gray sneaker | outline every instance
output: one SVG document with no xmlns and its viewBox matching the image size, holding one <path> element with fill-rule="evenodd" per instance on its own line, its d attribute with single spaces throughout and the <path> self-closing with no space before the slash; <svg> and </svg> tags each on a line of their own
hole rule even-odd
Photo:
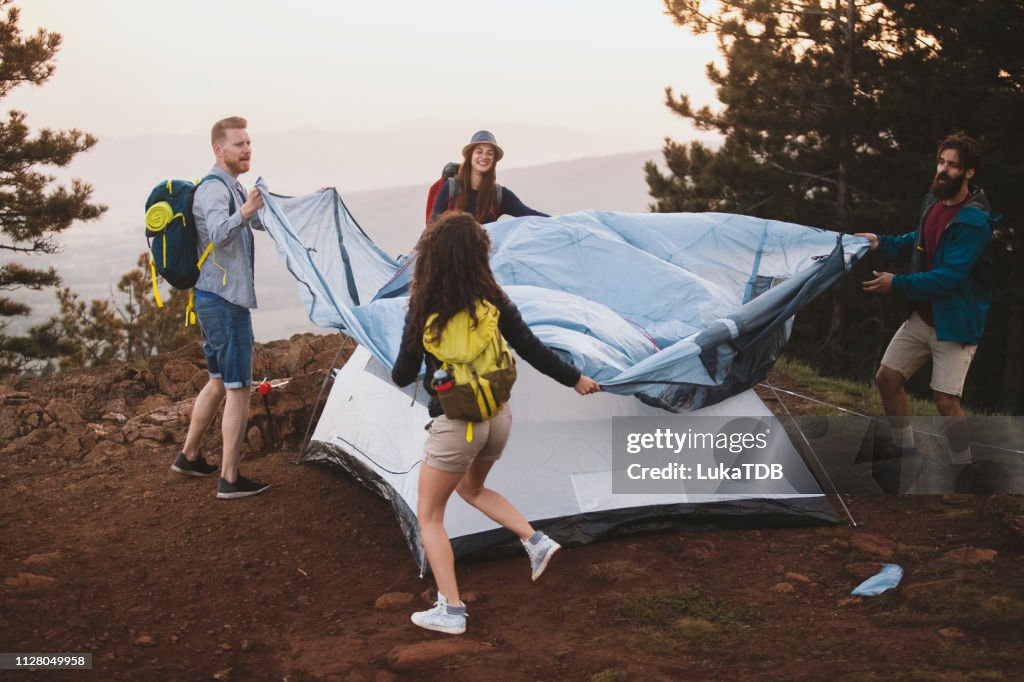
<svg viewBox="0 0 1024 682">
<path fill-rule="evenodd" d="M 412 614 L 411 621 L 418 626 L 427 629 L 452 634 L 461 634 L 465 632 L 467 615 L 465 605 L 456 607 L 449 604 L 444 596 L 438 592 L 438 598 L 435 606 L 431 609 Z"/>
<path fill-rule="evenodd" d="M 552 557 L 561 547 L 560 545 L 544 533 L 538 531 L 528 541 L 522 541 L 530 560 L 532 571 L 532 580 L 535 581 L 542 575 Z"/>
<path fill-rule="evenodd" d="M 189 461 L 184 453 L 180 452 L 175 460 L 170 467 L 172 471 L 183 475 L 195 477 L 204 477 L 219 471 L 218 465 L 208 463 L 200 453 L 194 461 Z"/>
<path fill-rule="evenodd" d="M 239 474 L 236 479 L 235 483 L 230 483 L 222 477 L 218 480 L 216 497 L 219 499 L 234 499 L 256 495 L 266 491 L 271 485 L 259 481 L 247 479 Z"/>
</svg>

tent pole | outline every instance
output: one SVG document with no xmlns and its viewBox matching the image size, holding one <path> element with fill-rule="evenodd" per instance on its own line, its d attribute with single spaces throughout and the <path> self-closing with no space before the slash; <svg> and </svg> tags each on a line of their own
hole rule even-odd
<svg viewBox="0 0 1024 682">
<path fill-rule="evenodd" d="M 351 338 L 343 332 L 339 332 L 345 337 L 338 351 L 326 373 L 325 377 L 313 406 L 308 424 L 297 454 L 297 458 L 293 463 L 298 464 L 307 445 L 315 418 L 318 405 L 328 382 L 330 381 L 338 359 Z"/>
<path fill-rule="evenodd" d="M 822 464 L 809 440 L 800 427 L 798 422 L 793 416 L 779 394 L 774 387 L 767 380 L 762 383 L 771 389 L 776 398 L 785 411 L 787 416 L 795 426 L 828 485 L 831 490 L 831 494 L 837 498 L 842 508 L 850 522 L 851 526 L 858 527 L 857 523 L 842 497 L 829 476 L 827 470 Z"/>
</svg>

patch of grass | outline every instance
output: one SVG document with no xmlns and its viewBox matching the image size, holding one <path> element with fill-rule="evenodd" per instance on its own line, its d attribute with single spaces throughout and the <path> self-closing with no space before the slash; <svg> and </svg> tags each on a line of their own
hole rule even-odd
<svg viewBox="0 0 1024 682">
<path fill-rule="evenodd" d="M 767 380 L 771 384 L 783 385 L 788 389 L 830 404 L 837 405 L 869 415 L 884 415 L 873 375 L 866 377 L 862 381 L 833 377 L 822 376 L 811 366 L 798 360 L 783 356 L 775 362 Z M 800 404 L 800 410 L 796 413 L 817 416 L 840 416 L 844 413 L 824 405 L 810 404 L 794 396 L 782 394 L 782 400 L 793 409 L 790 401 Z M 938 416 L 937 411 L 930 395 L 918 395 L 908 392 L 912 416 Z M 1009 420 L 993 422 L 992 428 L 1001 428 L 1009 432 L 1005 435 L 1019 434 L 1019 423 Z M 963 408 L 967 416 L 1010 416 L 999 412 L 993 412 L 976 408 Z M 990 442 L 998 442 L 999 438 L 991 438 Z"/>
<path fill-rule="evenodd" d="M 617 610 L 617 615 L 639 624 L 664 626 L 681 617 L 690 617 L 725 625 L 758 623 L 761 619 L 759 610 L 752 606 L 730 609 L 711 598 L 701 597 L 695 589 L 683 587 L 672 591 L 637 594 L 624 598 Z"/>
<path fill-rule="evenodd" d="M 625 673 L 616 669 L 606 669 L 591 676 L 590 682 L 624 682 L 627 678 Z"/>
<path fill-rule="evenodd" d="M 606 581 L 615 583 L 622 582 L 641 577 L 647 574 L 647 570 L 642 566 L 635 562 L 628 560 L 616 560 L 594 564 L 588 569 L 588 573 L 591 577 Z"/>
<path fill-rule="evenodd" d="M 884 415 L 878 391 L 873 382 L 873 377 L 868 377 L 862 382 L 819 375 L 817 371 L 805 363 L 781 356 L 776 362 L 768 379 L 769 384 L 778 376 L 779 382 L 793 385 L 792 390 L 812 397 L 823 402 L 842 406 L 869 415 Z M 936 416 L 938 413 L 932 400 L 909 396 L 912 416 Z M 840 416 L 844 413 L 828 406 L 814 404 L 800 410 L 801 414 L 824 416 Z M 782 394 L 782 401 L 802 401 L 794 396 Z"/>
<path fill-rule="evenodd" d="M 937 625 L 956 625 L 971 631 L 988 631 L 1009 632 L 1016 628 L 1024 627 L 1024 597 L 1018 590 L 1008 590 L 1001 594 L 993 593 L 989 585 L 972 583 L 968 578 L 932 591 L 928 591 L 915 595 L 904 609 L 886 615 L 906 622 L 931 623 Z"/>
<path fill-rule="evenodd" d="M 558 600 L 550 605 L 550 612 L 561 618 L 568 617 L 583 613 L 593 613 L 598 607 L 598 600 L 592 596 L 587 594 L 572 596 L 566 594 L 564 599 Z M 607 598 L 608 594 L 603 596 Z"/>
<path fill-rule="evenodd" d="M 624 619 L 632 625 L 635 633 L 640 635 L 636 643 L 642 647 L 664 653 L 676 652 L 682 649 L 698 654 L 715 644 L 724 636 L 742 626 L 747 626 L 761 622 L 760 611 L 754 606 L 732 608 L 710 598 L 700 596 L 697 591 L 689 588 L 680 588 L 672 591 L 636 594 L 624 597 L 616 609 L 616 615 Z"/>
<path fill-rule="evenodd" d="M 933 557 L 938 552 L 940 548 L 936 546 L 897 544 L 897 553 L 905 562 L 913 560 L 919 561 Z"/>
<path fill-rule="evenodd" d="M 934 669 L 940 670 L 950 675 L 959 675 L 951 679 L 978 680 L 1003 680 L 1007 678 L 996 669 L 978 669 L 979 661 L 984 661 L 984 665 L 991 666 L 1007 665 L 1011 667 L 1020 662 L 1015 653 L 1006 651 L 999 647 L 990 647 L 978 648 L 977 643 L 972 643 L 967 640 L 944 640 L 929 652 L 930 662 L 934 668 L 928 668 L 929 672 Z M 937 678 L 929 677 L 929 680 Z"/>
<path fill-rule="evenodd" d="M 994 518 L 998 524 L 1003 540 L 1011 547 L 1024 547 L 1024 496 L 1014 495 L 996 495 L 988 499 L 983 506 L 984 513 Z"/>
</svg>

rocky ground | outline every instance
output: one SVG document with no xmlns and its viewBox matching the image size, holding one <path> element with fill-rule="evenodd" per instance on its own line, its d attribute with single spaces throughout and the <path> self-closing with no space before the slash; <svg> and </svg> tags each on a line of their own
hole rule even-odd
<svg viewBox="0 0 1024 682">
<path fill-rule="evenodd" d="M 866 496 L 845 498 L 860 526 L 736 530 L 632 536 L 565 550 L 538 583 L 531 583 L 526 556 L 460 562 L 458 569 L 470 615 L 468 633 L 458 638 L 430 633 L 409 624 L 408 614 L 430 600 L 429 583 L 420 580 L 389 506 L 374 494 L 329 470 L 294 463 L 326 371 L 338 353 L 341 337 L 302 336 L 257 347 L 255 375 L 277 383 L 266 404 L 254 393 L 243 471 L 274 484 L 263 496 L 231 502 L 215 500 L 213 480 L 178 477 L 167 470 L 183 438 L 195 394 L 207 376 L 197 344 L 154 359 L 145 370 L 124 365 L 0 385 L 0 652 L 91 652 L 93 671 L 3 673 L 4 679 L 201 680 L 392 680 L 397 678 L 467 680 L 646 680 L 650 679 L 925 680 L 1020 679 L 1024 655 L 1024 504 L 1019 496 Z M 849 591 L 883 562 L 898 562 L 907 573 L 899 589 L 874 598 L 852 598 Z M 798 390 L 785 376 L 775 375 L 772 383 Z M 220 445 L 213 436 L 204 450 L 215 457 Z"/>
</svg>

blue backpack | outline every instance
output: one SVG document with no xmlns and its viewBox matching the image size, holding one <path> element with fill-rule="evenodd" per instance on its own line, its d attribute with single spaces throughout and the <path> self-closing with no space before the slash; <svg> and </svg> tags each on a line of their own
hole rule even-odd
<svg viewBox="0 0 1024 682">
<path fill-rule="evenodd" d="M 193 214 L 194 193 L 202 183 L 208 180 L 216 180 L 229 187 L 221 177 L 211 174 L 196 182 L 184 180 L 169 180 L 154 187 L 146 202 L 145 230 L 150 252 L 150 263 L 154 296 L 159 308 L 164 306 L 156 283 L 158 274 L 174 288 L 184 290 L 193 288 L 198 279 L 202 264 L 214 252 L 213 243 L 208 244 L 197 260 L 198 234 Z M 190 298 L 186 313 L 186 326 L 194 324 L 193 299 L 194 294 L 190 292 Z M 229 213 L 235 210 L 233 196 L 229 189 Z"/>
</svg>

